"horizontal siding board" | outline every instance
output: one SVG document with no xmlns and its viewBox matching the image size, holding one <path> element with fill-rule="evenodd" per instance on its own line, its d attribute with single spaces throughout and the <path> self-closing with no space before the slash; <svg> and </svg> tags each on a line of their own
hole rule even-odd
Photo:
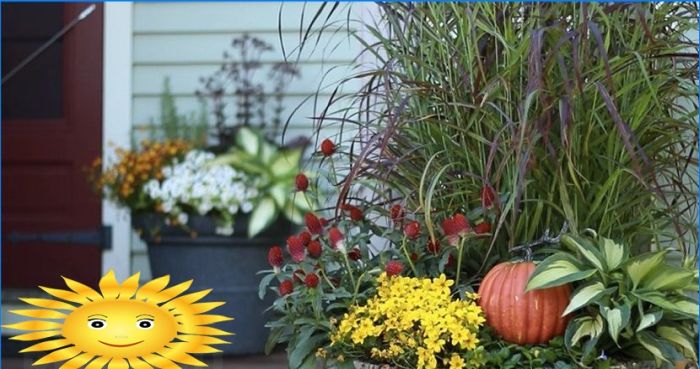
<svg viewBox="0 0 700 369">
<path fill-rule="evenodd" d="M 281 115 L 283 122 L 287 120 L 297 106 L 302 105 L 294 114 L 290 121 L 292 125 L 310 126 L 313 121 L 309 118 L 314 116 L 314 100 L 310 99 L 306 100 L 302 97 L 290 97 L 285 100 L 284 105 L 285 108 Z M 157 96 L 141 97 L 133 98 L 133 125 L 145 125 L 152 121 L 157 123 L 160 115 L 160 98 Z M 175 99 L 176 106 L 179 114 L 186 115 L 200 112 L 201 106 L 199 101 L 195 96 L 189 95 L 187 96 L 176 96 Z M 328 100 L 329 96 L 320 97 L 316 105 L 317 114 L 321 114 L 322 110 L 325 106 Z M 226 115 L 231 118 L 235 115 L 233 99 L 226 110 Z M 211 115 L 208 122 L 213 123 L 213 118 Z"/>
<path fill-rule="evenodd" d="M 133 91 L 135 95 L 160 94 L 163 88 L 163 82 L 166 77 L 170 79 L 171 91 L 175 94 L 191 94 L 201 87 L 200 78 L 208 76 L 218 70 L 218 66 L 189 65 L 167 65 L 155 66 L 135 66 L 133 70 Z M 332 91 L 339 81 L 353 74 L 353 70 L 348 64 L 322 65 L 310 64 L 300 64 L 298 68 L 300 72 L 300 76 L 292 81 L 288 87 L 286 92 L 293 94 L 310 94 L 318 90 L 327 91 Z M 264 85 L 264 91 L 273 92 L 274 85 L 273 81 L 266 77 L 269 72 L 270 68 L 263 68 L 258 73 L 262 78 L 255 80 Z M 353 83 L 356 87 L 359 83 Z"/>
<path fill-rule="evenodd" d="M 136 2 L 134 6 L 134 29 L 136 33 L 141 32 L 190 31 L 194 32 L 210 30 L 232 30 L 252 32 L 258 30 L 278 30 L 278 14 L 282 14 L 282 29 L 295 30 L 299 28 L 303 12 L 306 26 L 322 3 L 310 3 L 294 2 L 290 3 L 270 2 L 171 2 L 167 3 L 157 2 Z M 341 4 L 331 21 L 345 22 L 350 4 Z M 324 18 L 331 6 L 327 4 Z"/>
<path fill-rule="evenodd" d="M 138 35 L 134 36 L 133 53 L 134 64 L 147 63 L 169 63 L 178 62 L 207 63 L 217 63 L 221 61 L 224 51 L 228 51 L 232 57 L 237 58 L 237 54 L 231 46 L 232 39 L 241 35 L 243 33 L 231 33 L 227 34 L 188 34 Z M 345 32 L 325 33 L 318 39 L 314 38 L 304 46 L 299 60 L 320 62 L 329 59 L 342 62 L 351 62 L 357 55 L 359 43 Z M 251 35 L 261 39 L 272 46 L 274 50 L 263 54 L 261 60 L 265 62 L 278 62 L 284 60 L 279 37 L 276 33 L 256 34 L 251 32 Z M 298 35 L 290 34 L 284 34 L 282 38 L 286 54 L 290 55 L 301 44 Z"/>
</svg>

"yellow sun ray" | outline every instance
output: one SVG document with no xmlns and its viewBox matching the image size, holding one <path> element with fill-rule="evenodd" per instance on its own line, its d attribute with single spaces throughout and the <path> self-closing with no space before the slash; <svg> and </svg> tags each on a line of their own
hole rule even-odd
<svg viewBox="0 0 700 369">
<path fill-rule="evenodd" d="M 190 355 L 184 352 L 178 351 L 171 349 L 164 349 L 160 351 L 159 350 L 158 354 L 174 362 L 187 365 L 196 366 L 206 366 L 206 364 Z"/>
<path fill-rule="evenodd" d="M 214 345 L 230 343 L 216 337 L 233 334 L 209 325 L 233 320 L 227 316 L 215 314 L 204 314 L 220 306 L 224 302 L 199 302 L 212 291 L 208 290 L 185 293 L 192 286 L 192 279 L 168 288 L 169 276 L 160 277 L 139 287 L 139 272 L 120 283 L 111 270 L 100 279 L 97 290 L 79 282 L 64 278 L 68 290 L 40 287 L 58 300 L 30 298 L 21 299 L 27 304 L 39 308 L 10 310 L 15 314 L 30 319 L 2 327 L 32 332 L 19 334 L 10 339 L 21 341 L 38 341 L 20 352 L 47 352 L 33 364 L 36 365 L 63 362 L 59 369 L 180 369 L 180 365 L 193 366 L 207 366 L 204 362 L 192 355 L 220 352 Z M 77 306 L 59 300 L 65 300 Z"/>
<path fill-rule="evenodd" d="M 60 335 L 61 332 L 58 330 L 51 330 L 49 331 L 43 331 L 27 333 L 11 337 L 10 336 L 10 340 L 25 341 L 32 341 L 39 340 L 51 337 Z"/>
<path fill-rule="evenodd" d="M 123 358 L 114 358 L 109 362 L 108 369 L 129 369 L 129 363 Z"/>
<path fill-rule="evenodd" d="M 139 283 L 140 273 L 137 272 L 125 280 L 120 287 L 119 294 L 119 299 L 131 299 L 136 292 Z"/>
<path fill-rule="evenodd" d="M 181 369 L 181 367 L 172 361 L 168 359 L 158 355 L 153 354 L 143 355 L 142 359 L 149 364 L 157 368 L 164 369 Z"/>
<path fill-rule="evenodd" d="M 106 357 L 102 356 L 97 356 L 91 361 L 87 365 L 84 369 L 101 369 L 108 363 L 110 359 Z"/>
<path fill-rule="evenodd" d="M 119 284 L 117 280 L 113 270 L 110 270 L 99 282 L 99 287 L 103 297 L 106 300 L 112 300 L 117 298 L 119 294 Z M 110 366 L 112 365 L 110 362 Z"/>
<path fill-rule="evenodd" d="M 20 353 L 28 352 L 45 351 L 55 350 L 56 349 L 67 346 L 72 345 L 72 343 L 65 339 L 55 339 L 41 342 L 26 348 L 20 351 Z"/>
<path fill-rule="evenodd" d="M 78 294 L 71 291 L 64 290 L 51 288 L 42 286 L 39 286 L 40 289 L 53 296 L 67 301 L 77 303 L 81 305 L 91 301 L 86 297 Z"/>
<path fill-rule="evenodd" d="M 82 353 L 69 360 L 59 367 L 59 369 L 78 369 L 85 365 L 89 361 L 95 356 L 90 354 Z"/>
<path fill-rule="evenodd" d="M 213 347 L 203 344 L 199 343 L 185 342 L 178 342 L 174 343 L 171 343 L 167 346 L 173 349 L 191 353 L 195 354 L 214 353 L 222 352 L 222 351 Z"/>
<path fill-rule="evenodd" d="M 133 369 L 153 369 L 153 367 L 149 364 L 138 358 L 127 358 L 127 360 L 130 365 Z"/>
<path fill-rule="evenodd" d="M 19 310 L 10 310 L 11 313 L 32 318 L 45 319 L 64 319 L 67 315 L 58 311 L 41 309 L 21 309 Z"/>
<path fill-rule="evenodd" d="M 170 279 L 169 275 L 165 275 L 165 276 L 152 280 L 144 284 L 137 292 L 135 298 L 138 300 L 148 300 L 161 291 L 166 287 Z"/>
<path fill-rule="evenodd" d="M 102 300 L 103 296 L 93 289 L 81 283 L 65 277 L 62 277 L 67 286 L 74 292 L 87 298 L 92 301 Z"/>
<path fill-rule="evenodd" d="M 213 337 L 197 335 L 178 335 L 176 338 L 183 341 L 200 344 L 229 344 L 230 342 L 221 339 L 217 337 Z"/>
<path fill-rule="evenodd" d="M 59 310 L 66 310 L 71 311 L 75 309 L 75 306 L 59 301 L 47 299 L 37 298 L 20 298 L 20 300 L 28 304 L 42 308 L 52 309 Z"/>
<path fill-rule="evenodd" d="M 58 322 L 42 321 L 36 320 L 31 321 L 26 321 L 8 325 L 4 325 L 1 327 L 12 329 L 32 331 L 37 331 L 59 329 L 62 327 L 62 324 Z"/>
<path fill-rule="evenodd" d="M 82 352 L 74 346 L 71 346 L 54 351 L 42 357 L 33 363 L 32 365 L 38 365 L 47 364 L 60 361 L 65 361 L 70 359 L 76 356 Z"/>
<path fill-rule="evenodd" d="M 164 290 L 155 295 L 150 300 L 155 303 L 160 303 L 168 301 L 172 299 L 187 290 L 191 285 L 193 281 L 189 280 Z"/>
</svg>

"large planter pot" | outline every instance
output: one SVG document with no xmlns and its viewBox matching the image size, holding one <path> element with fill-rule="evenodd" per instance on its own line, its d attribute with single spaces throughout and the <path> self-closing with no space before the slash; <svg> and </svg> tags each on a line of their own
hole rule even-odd
<svg viewBox="0 0 700 369">
<path fill-rule="evenodd" d="M 179 227 L 165 226 L 163 217 L 155 214 L 137 214 L 132 217 L 132 225 L 141 235 L 147 246 L 152 276 L 170 275 L 171 284 L 193 279 L 192 290 L 213 289 L 205 301 L 222 301 L 226 304 L 212 312 L 234 317 L 233 321 L 219 323 L 215 326 L 236 335 L 223 338 L 233 343 L 219 347 L 227 354 L 257 354 L 263 352 L 269 330 L 264 326 L 269 317 L 264 311 L 272 304 L 272 299 L 260 300 L 258 296 L 259 278 L 256 273 L 260 270 L 268 268 L 267 261 L 267 253 L 270 245 L 281 244 L 292 231 L 292 225 L 285 220 L 281 220 L 270 226 L 267 231 L 251 239 L 247 237 L 246 223 L 248 219 L 237 218 L 233 236 L 221 236 L 216 234 L 216 225 L 211 217 L 191 216 L 188 225 L 189 229 L 197 233 L 196 237 Z M 156 237 L 151 233 L 153 229 L 160 229 Z"/>
</svg>

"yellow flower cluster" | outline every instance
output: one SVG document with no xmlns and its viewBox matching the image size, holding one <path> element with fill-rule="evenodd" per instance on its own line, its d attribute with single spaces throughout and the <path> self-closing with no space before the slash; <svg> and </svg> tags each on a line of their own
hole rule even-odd
<svg viewBox="0 0 700 369">
<path fill-rule="evenodd" d="M 377 294 L 364 305 L 354 307 L 339 323 L 337 329 L 331 336 L 331 346 L 349 346 L 355 349 L 366 349 L 374 361 L 389 362 L 408 362 L 418 369 L 443 367 L 452 369 L 479 367 L 478 355 L 465 355 L 476 350 L 480 344 L 476 334 L 485 321 L 481 308 L 473 301 L 474 295 L 470 294 L 467 300 L 452 300 L 450 286 L 454 283 L 443 275 L 435 279 L 403 277 L 398 276 L 388 277 L 384 272 L 379 278 L 379 286 Z"/>
<path fill-rule="evenodd" d="M 88 170 L 88 178 L 100 192 L 106 190 L 119 201 L 129 204 L 130 197 L 135 194 L 137 190 L 141 188 L 142 184 L 151 179 L 162 179 L 162 167 L 170 163 L 173 158 L 183 155 L 191 149 L 191 145 L 183 140 L 168 140 L 164 142 L 143 142 L 141 150 L 137 151 L 119 148 L 115 149 L 117 161 L 102 172 L 102 159 L 97 157 Z"/>
</svg>

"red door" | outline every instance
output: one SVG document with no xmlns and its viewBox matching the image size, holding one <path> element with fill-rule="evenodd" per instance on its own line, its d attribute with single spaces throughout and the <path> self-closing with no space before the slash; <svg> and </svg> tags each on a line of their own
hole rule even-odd
<svg viewBox="0 0 700 369">
<path fill-rule="evenodd" d="M 96 232 L 101 227 L 101 202 L 86 183 L 83 168 L 102 153 L 102 6 L 98 5 L 96 10 L 14 76 L 2 84 L 2 288 L 32 288 L 38 285 L 60 286 L 62 275 L 95 286 L 101 272 L 101 247 L 95 242 L 84 242 L 89 232 Z M 90 4 L 78 3 L 2 3 L 2 72 L 3 76 L 72 20 Z"/>
</svg>

